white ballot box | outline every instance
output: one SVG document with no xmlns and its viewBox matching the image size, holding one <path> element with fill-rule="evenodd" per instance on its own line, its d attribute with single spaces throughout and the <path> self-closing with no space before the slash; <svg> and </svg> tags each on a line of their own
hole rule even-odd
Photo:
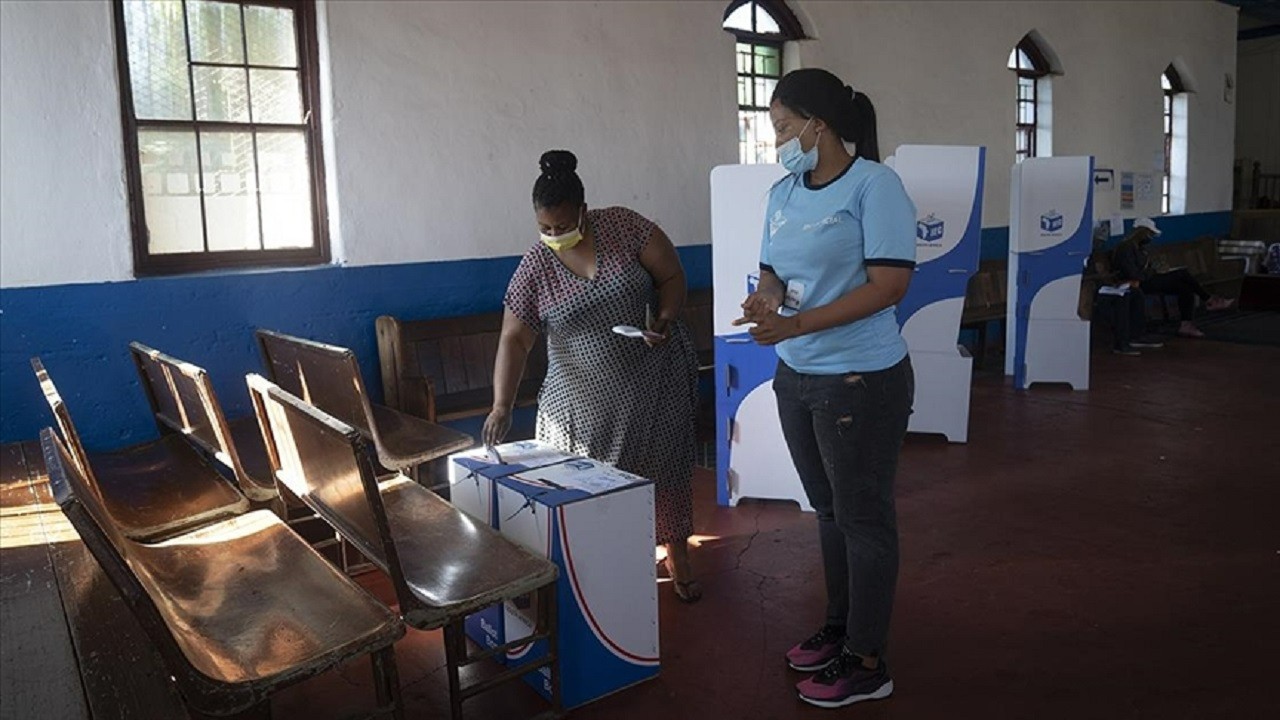
<svg viewBox="0 0 1280 720">
<path fill-rule="evenodd" d="M 531 441 L 496 447 L 501 463 L 481 449 L 453 456 L 449 465 L 455 505 L 477 518 L 492 523 L 504 536 L 553 561 L 559 570 L 557 596 L 562 695 L 566 708 L 573 708 L 656 676 L 659 670 L 658 611 L 656 578 L 653 482 L 599 462 L 566 456 L 545 444 Z M 484 647 L 494 647 L 531 634 L 536 611 L 529 596 L 469 617 L 466 634 Z M 524 662 L 546 652 L 545 641 L 508 651 L 505 661 Z M 525 677 L 540 693 L 550 696 L 549 669 L 544 668 Z"/>
</svg>

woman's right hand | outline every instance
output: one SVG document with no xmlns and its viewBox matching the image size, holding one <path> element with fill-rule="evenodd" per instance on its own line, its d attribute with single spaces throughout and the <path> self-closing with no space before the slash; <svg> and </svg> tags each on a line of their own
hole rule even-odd
<svg viewBox="0 0 1280 720">
<path fill-rule="evenodd" d="M 501 443 L 509 431 L 511 424 L 511 410 L 507 408 L 494 408 L 486 418 L 482 432 L 482 439 L 485 446 L 495 446 Z"/>
<path fill-rule="evenodd" d="M 739 319 L 749 322 L 756 322 L 760 318 L 777 312 L 782 303 L 782 294 L 758 290 L 747 297 L 741 305 L 744 317 Z"/>
</svg>

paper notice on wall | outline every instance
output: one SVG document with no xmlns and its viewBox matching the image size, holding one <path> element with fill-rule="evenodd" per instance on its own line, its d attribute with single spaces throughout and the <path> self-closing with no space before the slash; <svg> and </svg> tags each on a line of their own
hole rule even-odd
<svg viewBox="0 0 1280 720">
<path fill-rule="evenodd" d="M 1135 196 L 1137 201 L 1144 203 L 1152 201 L 1155 197 L 1156 187 L 1155 176 L 1151 173 L 1137 173 L 1135 180 Z"/>
<path fill-rule="evenodd" d="M 1133 172 L 1121 172 L 1120 199 L 1120 206 L 1121 210 L 1132 210 L 1134 207 L 1134 198 L 1135 178 Z"/>
<path fill-rule="evenodd" d="M 1112 216 L 1110 222 L 1110 233 L 1112 237 L 1120 236 L 1124 235 L 1124 225 L 1122 216 L 1117 214 Z"/>
</svg>

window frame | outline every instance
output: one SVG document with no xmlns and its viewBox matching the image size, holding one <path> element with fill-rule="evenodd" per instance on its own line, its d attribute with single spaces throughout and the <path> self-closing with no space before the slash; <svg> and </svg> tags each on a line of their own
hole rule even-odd
<svg viewBox="0 0 1280 720">
<path fill-rule="evenodd" d="M 740 83 L 743 78 L 748 78 L 751 85 L 754 105 L 742 105 L 739 95 L 737 125 L 741 134 L 746 113 L 768 112 L 767 100 L 762 105 L 759 98 L 753 97 L 758 77 L 778 81 L 785 73 L 785 42 L 806 38 L 798 19 L 782 0 L 735 0 L 727 6 L 722 18 L 722 29 L 735 36 L 735 82 Z M 778 76 L 761 74 L 756 71 L 756 47 L 768 47 L 776 50 L 778 58 Z M 754 3 L 757 12 L 752 15 L 752 31 L 735 28 L 727 28 L 723 25 L 737 8 Z M 757 16 L 758 12 L 765 12 L 779 26 L 779 33 L 762 33 L 757 31 Z M 752 59 L 750 71 L 744 74 L 738 70 L 739 45 L 748 45 Z M 747 162 L 744 145 L 740 135 L 739 144 L 739 160 L 745 164 L 756 164 L 754 160 Z"/>
<path fill-rule="evenodd" d="M 1037 138 L 1039 127 L 1039 106 L 1040 102 L 1039 83 L 1051 74 L 1051 65 L 1041 49 L 1030 36 L 1024 36 L 1014 48 L 1015 68 L 1010 68 L 1018 78 L 1015 84 L 1015 163 L 1020 162 L 1024 159 L 1038 157 Z M 1022 107 L 1030 104 L 1032 123 L 1022 123 Z M 1024 99 L 1021 94 L 1024 79 L 1029 81 L 1031 99 Z M 1026 137 L 1026 152 L 1018 150 L 1017 146 L 1019 137 Z M 1028 66 L 1024 67 L 1022 56 L 1026 57 Z"/>
<path fill-rule="evenodd" d="M 193 111 L 192 120 L 139 120 L 135 114 L 123 0 L 112 1 L 129 211 L 134 277 L 176 275 L 221 270 L 322 265 L 331 261 L 320 105 L 319 58 L 315 0 L 216 0 L 241 7 L 242 29 L 245 6 L 276 7 L 294 11 L 302 124 L 199 120 Z M 208 244 L 208 222 L 205 207 L 203 160 L 198 139 L 200 133 L 226 131 L 254 133 L 254 176 L 260 171 L 256 133 L 276 129 L 301 130 L 308 157 L 306 172 L 310 184 L 313 246 L 300 248 L 154 253 L 150 252 L 139 148 L 139 132 L 148 129 L 183 129 L 197 131 L 197 177 L 200 184 L 201 230 L 206 248 Z M 190 39 L 184 30 L 184 41 L 188 43 L 188 77 L 198 66 L 219 66 L 215 63 L 193 63 L 190 58 Z M 261 186 L 255 179 L 260 237 L 262 221 Z M 244 65 L 230 65 L 252 69 L 246 54 Z M 185 26 L 187 2 L 182 0 Z M 190 90 L 194 98 L 194 84 Z"/>
<path fill-rule="evenodd" d="M 1162 113 L 1164 144 L 1164 160 L 1162 186 L 1161 213 L 1166 215 L 1172 211 L 1172 157 L 1175 95 L 1187 92 L 1184 84 L 1174 65 L 1170 64 L 1162 73 L 1162 100 L 1163 106 Z M 1168 88 L 1163 87 L 1164 82 L 1168 84 Z"/>
</svg>

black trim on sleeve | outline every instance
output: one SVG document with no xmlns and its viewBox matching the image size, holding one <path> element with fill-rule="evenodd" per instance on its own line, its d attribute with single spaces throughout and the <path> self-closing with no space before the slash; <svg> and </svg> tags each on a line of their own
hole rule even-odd
<svg viewBox="0 0 1280 720">
<path fill-rule="evenodd" d="M 866 259 L 863 266 L 882 266 L 904 268 L 915 268 L 916 262 L 912 260 L 908 260 L 888 258 L 880 258 L 876 259 Z"/>
</svg>

